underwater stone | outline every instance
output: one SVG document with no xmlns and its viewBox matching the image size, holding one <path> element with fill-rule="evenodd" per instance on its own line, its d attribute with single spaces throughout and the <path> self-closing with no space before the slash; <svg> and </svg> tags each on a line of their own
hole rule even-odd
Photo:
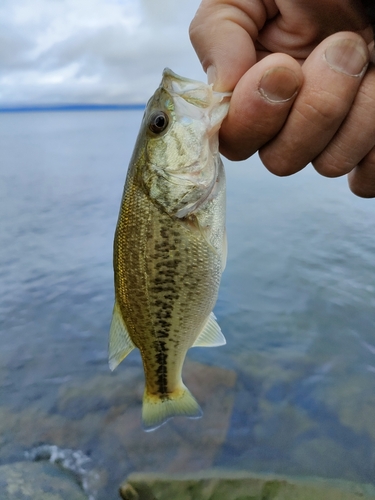
<svg viewBox="0 0 375 500">
<path fill-rule="evenodd" d="M 346 481 L 311 478 L 300 479 L 287 477 L 220 470 L 211 470 L 205 472 L 183 475 L 173 475 L 149 473 L 132 473 L 120 488 L 120 494 L 124 500 L 163 500 L 169 498 L 176 500 L 305 500 L 375 500 L 375 486 L 354 483 Z"/>
<path fill-rule="evenodd" d="M 0 466 L 0 500 L 87 500 L 87 498 L 75 480 L 73 476 L 65 473 L 58 467 L 52 464 L 43 462 L 34 463 L 30 462 L 19 462 Z"/>
</svg>

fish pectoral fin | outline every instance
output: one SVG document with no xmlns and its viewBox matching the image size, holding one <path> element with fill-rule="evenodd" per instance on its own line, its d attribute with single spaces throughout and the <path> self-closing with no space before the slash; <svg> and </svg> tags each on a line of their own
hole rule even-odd
<svg viewBox="0 0 375 500">
<path fill-rule="evenodd" d="M 183 383 L 181 386 L 173 392 L 163 395 L 153 394 L 149 393 L 146 388 L 143 398 L 142 417 L 143 430 L 148 431 L 152 431 L 159 427 L 173 417 L 178 416 L 184 416 L 190 418 L 200 418 L 202 415 L 202 411 L 198 403 Z"/>
<path fill-rule="evenodd" d="M 195 341 L 192 347 L 214 347 L 224 345 L 226 344 L 226 339 L 222 333 L 221 329 L 216 320 L 216 318 L 213 312 L 211 312 L 201 332 Z"/>
<path fill-rule="evenodd" d="M 218 253 L 214 246 L 212 242 L 212 232 L 211 227 L 202 225 L 198 217 L 194 214 L 190 214 L 189 216 L 183 219 L 179 219 L 184 226 L 186 228 L 193 233 L 200 235 L 206 242 L 213 252 L 217 254 Z"/>
<path fill-rule="evenodd" d="M 132 341 L 127 330 L 121 315 L 120 308 L 116 300 L 115 302 L 109 336 L 109 366 L 112 372 L 116 368 L 131 351 L 136 347 Z"/>
</svg>

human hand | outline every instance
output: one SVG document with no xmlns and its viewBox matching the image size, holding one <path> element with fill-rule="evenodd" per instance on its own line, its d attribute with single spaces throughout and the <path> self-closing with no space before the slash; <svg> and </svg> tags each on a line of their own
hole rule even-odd
<svg viewBox="0 0 375 500">
<path fill-rule="evenodd" d="M 359 1 L 344 0 L 203 0 L 190 28 L 191 41 L 211 82 L 218 91 L 233 91 L 228 117 L 223 123 L 220 134 L 221 152 L 231 160 L 241 160 L 247 158 L 257 151 L 264 165 L 274 174 L 282 176 L 296 173 L 311 162 L 320 174 L 330 177 L 348 174 L 350 189 L 361 197 L 375 197 L 375 67 L 369 61 L 374 49 L 372 29 Z"/>
</svg>

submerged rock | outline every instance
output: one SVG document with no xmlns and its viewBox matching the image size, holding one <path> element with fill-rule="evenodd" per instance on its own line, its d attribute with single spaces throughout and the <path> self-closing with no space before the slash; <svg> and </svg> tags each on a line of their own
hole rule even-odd
<svg viewBox="0 0 375 500">
<path fill-rule="evenodd" d="M 135 473 L 130 475 L 127 480 L 120 488 L 121 497 L 125 500 L 222 500 L 318 500 L 375 500 L 375 487 L 337 480 L 325 480 L 317 478 L 298 479 L 271 475 L 257 475 L 245 472 L 232 472 L 215 470 L 205 472 L 178 476 L 147 473 Z"/>
<path fill-rule="evenodd" d="M 212 468 L 226 438 L 234 405 L 237 376 L 235 371 L 216 366 L 210 366 L 187 359 L 184 368 L 184 380 L 202 406 L 205 415 L 197 421 L 180 417 L 172 419 L 155 432 L 145 433 L 141 427 L 141 409 L 144 386 L 144 376 L 142 366 L 136 363 L 122 366 L 114 373 L 100 373 L 85 380 L 80 379 L 65 381 L 60 387 L 56 397 L 43 407 L 39 400 L 28 404 L 21 410 L 0 405 L 0 463 L 21 461 L 27 451 L 28 460 L 43 460 L 55 462 L 61 467 L 73 472 L 81 481 L 82 489 L 88 477 L 86 473 L 94 468 L 99 477 L 88 491 L 95 490 L 97 500 L 110 500 L 118 498 L 118 486 L 124 477 L 134 470 L 171 472 L 175 473 Z M 89 456 L 92 462 L 85 462 L 85 456 Z"/>
<path fill-rule="evenodd" d="M 36 461 L 47 460 L 52 463 L 57 465 L 63 470 L 71 473 L 87 496 L 89 500 L 96 500 L 96 494 L 101 482 L 100 474 L 94 470 L 92 460 L 81 451 L 80 450 L 62 449 L 54 445 L 41 445 L 26 453 L 27 458 Z"/>
<path fill-rule="evenodd" d="M 87 498 L 75 480 L 73 476 L 66 473 L 61 469 L 55 465 L 45 462 L 31 463 L 33 462 L 19 462 L 0 466 L 0 500 L 87 500 Z"/>
<path fill-rule="evenodd" d="M 197 420 L 180 417 L 172 419 L 154 432 L 147 433 L 142 430 L 140 417 L 141 413 L 141 400 L 143 392 L 143 380 L 140 388 L 139 399 L 139 404 L 124 410 L 121 404 L 114 405 L 106 416 L 105 441 L 103 445 L 104 454 L 119 463 L 124 460 L 124 451 L 128 460 L 133 466 L 133 470 L 166 471 L 170 473 L 177 473 L 189 470 L 200 470 L 212 467 L 215 459 L 221 449 L 226 437 L 234 404 L 234 388 L 236 381 L 236 375 L 234 371 L 213 366 L 208 366 L 187 359 L 184 369 L 184 379 L 186 384 L 200 403 L 204 413 L 202 418 Z M 122 390 L 125 391 L 127 387 L 124 383 Z M 122 395 L 121 400 L 126 400 L 126 396 Z"/>
</svg>

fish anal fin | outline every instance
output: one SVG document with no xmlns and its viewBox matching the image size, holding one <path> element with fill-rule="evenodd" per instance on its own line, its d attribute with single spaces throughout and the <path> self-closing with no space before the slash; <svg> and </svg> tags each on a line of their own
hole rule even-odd
<svg viewBox="0 0 375 500">
<path fill-rule="evenodd" d="M 116 300 L 115 301 L 109 335 L 109 366 L 112 372 L 135 347 L 135 346 L 130 337 L 122 318 L 120 308 Z"/>
<path fill-rule="evenodd" d="M 214 347 L 223 345 L 227 344 L 225 338 L 216 320 L 215 315 L 211 312 L 201 332 L 195 341 L 192 347 Z"/>
<path fill-rule="evenodd" d="M 202 411 L 198 403 L 187 388 L 181 382 L 181 386 L 173 392 L 165 395 L 151 394 L 145 390 L 142 409 L 142 422 L 144 431 L 152 431 L 156 429 L 172 418 L 178 416 L 184 416 L 190 418 L 200 418 L 202 415 Z"/>
</svg>

